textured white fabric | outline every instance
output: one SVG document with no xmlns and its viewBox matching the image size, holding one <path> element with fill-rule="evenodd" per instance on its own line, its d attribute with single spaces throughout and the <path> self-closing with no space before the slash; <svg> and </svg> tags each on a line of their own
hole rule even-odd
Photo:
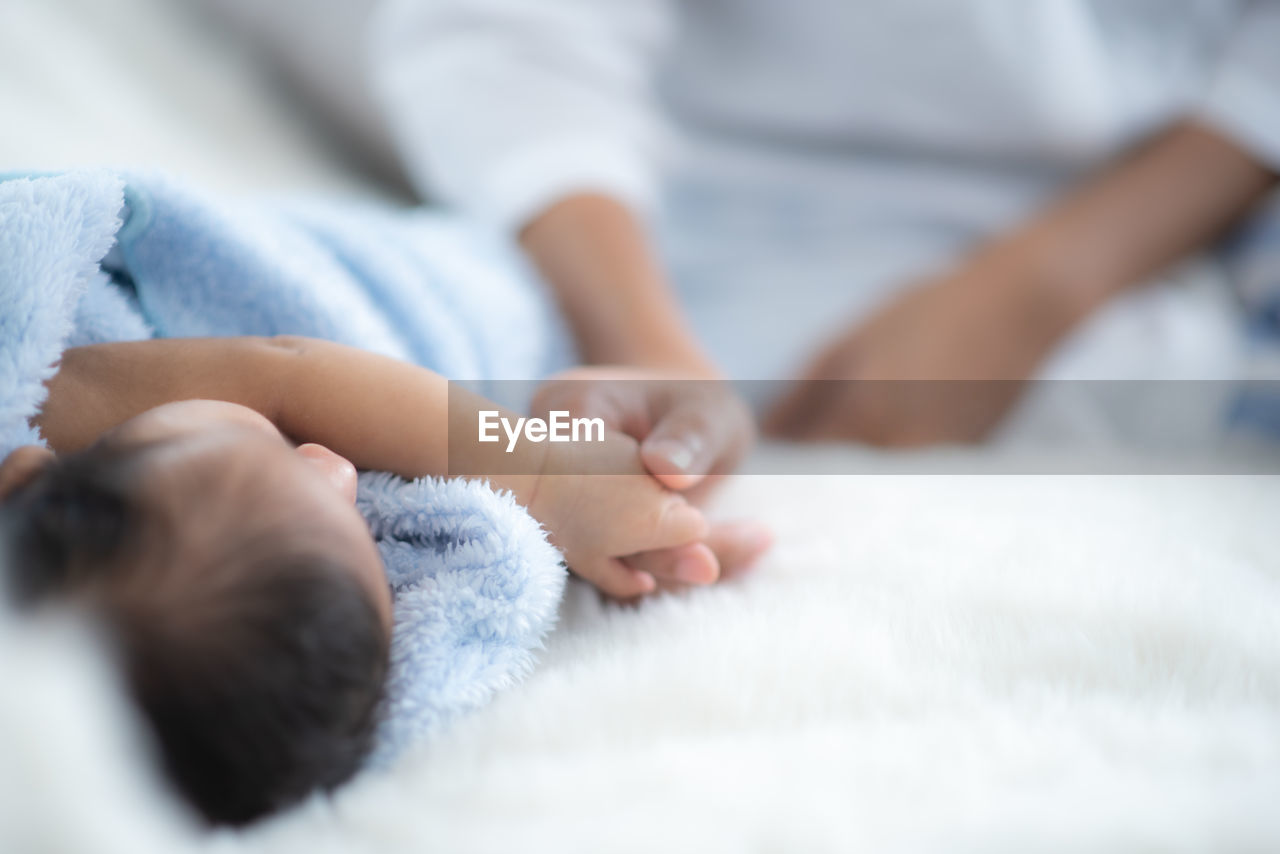
<svg viewBox="0 0 1280 854">
<path fill-rule="evenodd" d="M 589 189 L 604 190 L 640 206 L 647 204 L 653 181 L 636 176 L 647 167 L 653 144 L 653 120 L 646 105 L 650 58 L 662 41 L 664 18 L 660 4 L 630 0 L 557 0 L 535 3 L 494 0 L 442 3 L 393 0 L 375 14 L 372 61 L 375 79 L 406 163 L 422 192 L 479 211 L 502 222 L 517 224 L 552 201 L 555 193 Z M 566 156 L 550 157 L 544 152 L 567 143 Z"/>
<path fill-rule="evenodd" d="M 720 512 L 766 514 L 779 543 L 753 574 L 728 585 L 633 608 L 604 607 L 583 587 L 574 588 L 535 674 L 419 755 L 257 830 L 204 845 L 174 832 L 167 804 L 139 786 L 145 771 L 103 685 L 85 677 L 84 648 L 0 622 L 0 831 L 0 851 L 256 854 L 295 852 L 571 852 L 918 851 L 1243 852 L 1280 850 L 1280 564 L 1274 534 L 1280 484 L 1274 477 L 876 476 L 901 464 L 877 455 L 827 449 L 802 454 L 804 468 L 859 466 L 866 476 L 752 477 L 731 482 Z M 962 472 L 981 462 L 961 454 L 951 459 Z"/>
<path fill-rule="evenodd" d="M 1243 13 L 1227 47 L 1226 58 L 1217 73 L 1202 108 L 1203 117 L 1216 124 L 1275 168 L 1280 169 L 1280 40 L 1280 2 L 1256 2 Z"/>
</svg>

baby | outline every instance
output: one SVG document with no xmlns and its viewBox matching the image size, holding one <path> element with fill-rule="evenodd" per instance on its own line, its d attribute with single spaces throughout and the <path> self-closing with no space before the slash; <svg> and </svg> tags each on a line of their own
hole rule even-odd
<svg viewBox="0 0 1280 854">
<path fill-rule="evenodd" d="M 129 690 L 151 725 L 164 768 L 175 785 L 211 823 L 242 824 L 348 778 L 360 767 L 370 742 L 387 667 L 392 603 L 378 552 L 354 504 L 357 468 L 386 470 L 407 478 L 456 472 L 508 472 L 488 477 L 495 487 L 509 489 L 550 532 L 571 570 L 615 597 L 640 596 L 672 577 L 714 581 L 719 567 L 704 543 L 708 528 L 700 512 L 645 473 L 634 441 L 611 433 L 590 450 L 591 476 L 584 476 L 581 449 L 569 444 L 449 443 L 450 431 L 475 431 L 480 411 L 509 415 L 493 404 L 448 389 L 445 379 L 421 368 L 326 342 L 295 338 L 155 339 L 66 350 L 35 423 L 52 449 L 26 445 L 0 462 L 0 562 L 8 566 L 13 599 L 23 606 L 72 601 L 96 617 L 115 644 Z"/>
</svg>

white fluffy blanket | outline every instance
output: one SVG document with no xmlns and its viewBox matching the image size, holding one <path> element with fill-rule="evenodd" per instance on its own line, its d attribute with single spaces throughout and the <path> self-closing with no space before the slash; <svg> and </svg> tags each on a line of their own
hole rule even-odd
<svg viewBox="0 0 1280 854">
<path fill-rule="evenodd" d="M 252 832 L 212 840 L 218 851 L 769 851 L 1060 850 L 1264 851 L 1280 849 L 1280 560 L 1276 534 L 1280 479 L 1242 476 L 867 476 L 739 478 L 721 495 L 720 512 L 764 514 L 777 527 L 779 545 L 755 572 L 739 581 L 634 607 L 603 606 L 589 589 L 575 588 L 534 676 L 383 777 L 370 777 Z M 86 679 L 81 647 L 39 631 L 0 636 L 0 850 L 185 851 L 204 847 L 147 786 L 132 788 L 142 766 L 97 683 Z"/>
</svg>

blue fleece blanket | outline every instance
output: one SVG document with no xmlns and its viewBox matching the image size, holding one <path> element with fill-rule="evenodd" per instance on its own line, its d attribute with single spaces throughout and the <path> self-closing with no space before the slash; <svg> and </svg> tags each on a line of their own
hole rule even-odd
<svg viewBox="0 0 1280 854">
<path fill-rule="evenodd" d="M 220 203 L 157 176 L 88 171 L 0 181 L 0 457 L 19 444 L 42 441 L 26 422 L 43 401 L 43 385 L 64 347 L 96 342 L 161 337 L 295 334 L 325 338 L 414 362 L 457 380 L 532 379 L 563 358 L 550 308 L 507 247 L 474 227 L 424 211 Z M 475 483 L 430 479 L 408 482 L 384 473 L 362 474 L 358 503 L 381 550 L 395 602 L 391 673 L 384 719 L 373 761 L 379 765 L 525 675 L 554 620 L 565 577 L 560 558 L 537 523 L 509 497 Z"/>
</svg>

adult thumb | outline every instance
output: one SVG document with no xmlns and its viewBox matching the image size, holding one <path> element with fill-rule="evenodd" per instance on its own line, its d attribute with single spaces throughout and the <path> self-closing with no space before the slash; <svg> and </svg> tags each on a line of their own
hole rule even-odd
<svg viewBox="0 0 1280 854">
<path fill-rule="evenodd" d="M 716 429 L 700 408 L 686 407 L 673 410 L 659 421 L 642 443 L 640 449 L 642 461 L 651 474 L 667 488 L 679 491 L 689 489 L 703 480 L 712 471 L 720 456 L 728 449 L 721 447 L 729 438 Z"/>
</svg>

